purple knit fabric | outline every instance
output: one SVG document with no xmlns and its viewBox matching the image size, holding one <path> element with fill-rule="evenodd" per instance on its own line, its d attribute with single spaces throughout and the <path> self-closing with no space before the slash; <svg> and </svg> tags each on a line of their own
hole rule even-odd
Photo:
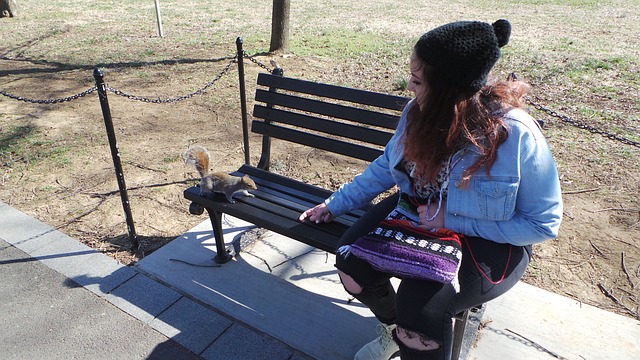
<svg viewBox="0 0 640 360">
<path fill-rule="evenodd" d="M 435 231 L 429 231 L 411 226 L 408 221 L 386 219 L 379 226 L 368 234 L 357 239 L 349 249 L 352 254 L 368 262 L 371 266 L 380 271 L 391 273 L 398 277 L 436 281 L 444 283 L 451 283 L 456 278 L 462 255 L 459 235 L 447 229 L 439 229 Z"/>
</svg>

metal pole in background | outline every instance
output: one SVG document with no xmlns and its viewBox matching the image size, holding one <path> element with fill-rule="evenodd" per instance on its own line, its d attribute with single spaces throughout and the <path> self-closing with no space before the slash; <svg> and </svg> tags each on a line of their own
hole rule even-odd
<svg viewBox="0 0 640 360">
<path fill-rule="evenodd" d="M 154 0 L 155 2 L 155 6 L 157 18 L 158 31 L 159 37 L 163 37 L 163 31 L 161 15 L 160 8 L 159 0 Z"/>
<path fill-rule="evenodd" d="M 97 90 L 99 97 L 108 138 L 120 193 L 126 221 L 129 235 L 133 250 L 138 250 L 139 244 L 136 234 L 132 215 L 126 186 L 120 159 L 120 155 L 118 149 L 110 110 L 107 96 L 106 87 L 104 80 L 103 72 L 99 69 L 95 67 L 93 74 L 96 81 Z"/>
<path fill-rule="evenodd" d="M 242 45 L 243 43 L 241 36 L 236 39 L 237 51 L 238 71 L 239 81 L 240 97 L 242 117 L 243 140 L 244 146 L 245 164 L 250 165 L 249 140 L 249 135 L 247 115 L 246 96 L 245 84 L 244 71 L 243 61 L 244 57 L 244 53 Z"/>
</svg>

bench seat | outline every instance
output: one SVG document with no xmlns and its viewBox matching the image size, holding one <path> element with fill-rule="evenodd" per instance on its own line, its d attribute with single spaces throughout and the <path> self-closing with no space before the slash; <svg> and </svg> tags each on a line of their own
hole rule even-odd
<svg viewBox="0 0 640 360">
<path fill-rule="evenodd" d="M 201 195 L 199 187 L 195 185 L 185 190 L 184 197 L 197 205 L 191 213 L 202 214 L 204 210 L 229 214 L 252 223 L 259 227 L 265 228 L 331 253 L 335 252 L 337 243 L 341 236 L 363 213 L 365 209 L 355 211 L 338 217 L 330 223 L 322 224 L 316 224 L 309 222 L 301 222 L 297 219 L 303 211 L 320 203 L 330 195 L 330 191 L 251 166 L 243 165 L 240 169 L 232 174 L 238 176 L 249 175 L 259 188 L 250 192 L 256 197 L 235 196 L 236 203 L 229 203 L 223 194 L 215 194 Z"/>
</svg>

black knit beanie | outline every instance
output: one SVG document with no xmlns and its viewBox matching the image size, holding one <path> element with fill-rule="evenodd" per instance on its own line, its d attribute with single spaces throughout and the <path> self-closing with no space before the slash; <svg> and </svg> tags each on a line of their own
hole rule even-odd
<svg viewBox="0 0 640 360">
<path fill-rule="evenodd" d="M 414 47 L 417 56 L 428 65 L 434 68 L 433 77 L 429 81 L 443 82 L 451 84 L 455 88 L 466 93 L 474 93 L 480 90 L 486 83 L 489 72 L 500 56 L 500 48 L 508 43 L 511 32 L 511 25 L 507 20 L 501 19 L 492 24 L 475 21 L 459 21 L 440 26 L 422 35 Z"/>
</svg>

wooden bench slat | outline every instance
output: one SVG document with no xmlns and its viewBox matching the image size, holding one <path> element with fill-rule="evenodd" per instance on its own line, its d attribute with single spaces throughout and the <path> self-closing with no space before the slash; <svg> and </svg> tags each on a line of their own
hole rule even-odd
<svg viewBox="0 0 640 360">
<path fill-rule="evenodd" d="M 251 176 L 252 180 L 258 185 L 258 190 L 274 195 L 281 195 L 285 198 L 296 203 L 299 206 L 305 206 L 309 205 L 313 206 L 323 201 L 326 197 L 321 197 L 306 193 L 304 191 L 285 186 L 259 177 Z"/>
<path fill-rule="evenodd" d="M 394 110 L 402 110 L 408 101 L 406 97 L 385 94 L 359 89 L 349 88 L 340 86 L 278 76 L 264 73 L 259 73 L 257 81 L 258 85 L 267 87 L 292 91 L 334 99 L 338 100 L 342 100 Z"/>
<path fill-rule="evenodd" d="M 252 191 L 256 198 L 265 202 L 262 206 L 263 209 L 268 210 L 281 215 L 285 214 L 290 215 L 292 220 L 296 220 L 302 212 L 316 205 L 317 203 L 307 205 L 303 205 L 289 200 L 280 193 L 274 194 L 259 188 L 259 190 Z M 343 215 L 335 219 L 330 223 L 329 227 L 332 227 L 334 223 L 340 225 L 340 229 L 343 231 L 353 225 L 353 223 L 358 219 L 348 214 L 347 215 Z M 251 199 L 247 199 L 247 203 L 253 203 Z"/>
<path fill-rule="evenodd" d="M 247 166 L 245 165 L 234 174 L 240 176 L 247 174 L 255 181 L 258 186 L 258 191 L 264 193 L 279 197 L 290 202 L 286 206 L 299 212 L 306 210 L 324 201 L 332 192 L 319 188 L 315 186 L 303 183 L 266 171 Z M 349 227 L 360 217 L 364 214 L 364 210 L 354 210 L 337 218 L 336 221 L 342 222 Z M 288 186 L 283 185 L 279 179 L 286 180 Z M 277 203 L 282 200 L 272 199 L 272 202 Z M 257 191 L 252 191 L 256 196 L 260 196 Z"/>
<path fill-rule="evenodd" d="M 285 211 L 291 215 L 291 219 L 297 219 L 302 212 L 322 202 L 324 199 L 311 200 L 310 198 L 295 196 L 297 194 L 292 194 L 277 184 L 265 181 L 266 180 L 254 177 L 253 179 L 258 186 L 258 190 L 252 190 L 251 193 L 256 197 L 269 203 L 269 205 L 263 205 L 265 209 L 269 209 L 275 213 L 281 214 Z M 361 214 L 348 213 L 333 220 L 346 228 L 350 227 L 359 218 Z M 288 211 L 294 211 L 290 214 Z"/>
<path fill-rule="evenodd" d="M 254 201 L 254 198 L 245 198 L 233 204 L 227 202 L 224 196 L 216 196 L 212 199 L 206 198 L 199 195 L 199 188 L 192 187 L 184 191 L 184 197 L 207 208 L 216 210 L 244 220 L 252 223 L 259 227 L 271 230 L 283 235 L 303 242 L 307 244 L 331 253 L 335 252 L 336 247 L 339 237 L 335 233 L 335 227 L 328 227 L 327 224 L 316 225 L 308 222 L 304 223 L 294 220 L 288 219 L 277 214 L 256 207 L 246 200 Z"/>
<path fill-rule="evenodd" d="M 344 141 L 324 137 L 280 126 L 269 124 L 259 121 L 252 121 L 252 131 L 264 135 L 276 138 L 285 139 L 292 142 L 348 156 L 371 162 L 381 155 L 383 151 Z"/>
<path fill-rule="evenodd" d="M 258 118 L 312 130 L 343 137 L 380 146 L 385 146 L 393 135 L 392 133 L 371 128 L 365 128 L 361 126 L 333 121 L 298 113 L 295 113 L 279 109 L 266 107 L 259 105 L 255 105 L 253 115 Z"/>
<path fill-rule="evenodd" d="M 319 202 L 327 198 L 332 192 L 328 190 L 324 189 L 289 178 L 278 174 L 253 167 L 254 166 L 243 165 L 237 172 L 242 174 L 246 174 L 252 177 L 263 179 L 279 185 L 281 189 L 292 189 L 304 194 L 300 197 L 306 197 L 313 196 L 312 200 Z"/>
<path fill-rule="evenodd" d="M 276 184 L 267 182 L 261 179 L 252 178 L 258 187 L 258 190 L 252 190 L 252 194 L 260 197 L 267 198 L 272 202 L 297 211 L 303 211 L 318 204 L 320 202 L 315 202 L 306 198 L 302 198 L 294 196 L 289 192 L 284 192 L 276 188 Z"/>
<path fill-rule="evenodd" d="M 219 194 L 204 196 L 200 196 L 197 200 L 203 203 L 208 203 L 210 207 L 228 210 L 230 207 L 239 206 L 240 203 L 249 204 L 254 207 L 265 211 L 271 214 L 275 214 L 294 223 L 299 223 L 298 217 L 302 212 L 310 207 L 295 206 L 295 202 L 289 201 L 278 195 L 273 195 L 260 189 L 251 191 L 256 197 L 247 197 L 241 196 L 235 197 L 236 203 L 229 203 L 223 195 Z M 339 217 L 330 223 L 318 224 L 307 223 L 308 225 L 318 227 L 324 232 L 338 236 L 351 226 L 356 219 L 351 215 L 347 214 Z M 199 188 L 196 187 L 191 191 L 195 194 L 199 194 Z M 216 202 L 217 205 L 213 206 Z"/>
<path fill-rule="evenodd" d="M 297 210 L 293 210 L 287 207 L 280 206 L 276 203 L 267 200 L 272 200 L 269 196 L 265 197 L 257 195 L 254 197 L 245 197 L 237 201 L 247 204 L 249 204 L 254 207 L 277 215 L 278 216 L 291 221 L 295 225 L 302 223 L 298 219 L 301 212 Z M 307 225 L 316 227 L 325 232 L 339 237 L 351 224 L 338 221 L 332 221 L 334 222 L 320 224 L 306 223 Z"/>
<path fill-rule="evenodd" d="M 322 202 L 332 194 L 332 192 L 312 185 L 293 180 L 271 172 L 245 165 L 237 171 L 237 175 L 248 175 L 270 188 L 276 189 L 280 193 L 287 193 L 299 199 L 305 199 L 309 201 L 309 205 L 314 206 Z M 372 205 L 370 204 L 360 209 L 353 210 L 342 216 L 351 216 L 354 220 L 361 217 Z M 263 179 L 269 182 L 268 184 L 262 182 Z M 308 207 L 303 209 L 305 211 Z"/>
<path fill-rule="evenodd" d="M 305 112 L 309 112 L 360 123 L 390 129 L 395 129 L 399 119 L 398 115 L 384 113 L 338 104 L 300 97 L 282 93 L 278 93 L 257 89 L 256 92 L 255 100 L 269 105 L 285 107 Z"/>
</svg>

